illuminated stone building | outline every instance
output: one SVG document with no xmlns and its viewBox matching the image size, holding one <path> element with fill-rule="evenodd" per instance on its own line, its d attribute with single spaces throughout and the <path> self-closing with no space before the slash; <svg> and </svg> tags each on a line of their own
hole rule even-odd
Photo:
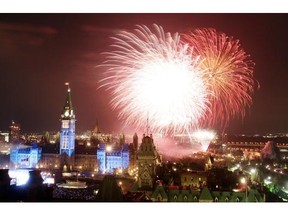
<svg viewBox="0 0 288 216">
<path fill-rule="evenodd" d="M 76 139 L 75 130 L 75 115 L 72 104 L 71 95 L 71 90 L 68 84 L 65 104 L 61 116 L 61 127 L 59 141 L 41 143 L 42 151 L 42 156 L 35 168 L 54 170 L 53 169 L 70 172 L 71 171 L 99 173 L 106 171 L 106 173 L 113 173 L 119 171 L 124 173 L 134 169 L 134 175 L 137 168 L 137 159 L 138 137 L 134 135 L 133 143 L 129 144 L 125 143 L 125 138 L 124 134 L 118 135 L 100 133 L 99 128 L 97 123 L 95 131 L 92 135 L 85 137 L 85 141 L 80 138 Z M 105 144 L 113 147 L 110 152 L 106 152 Z M 31 157 L 32 151 L 25 150 L 25 156 Z M 97 143 L 92 143 L 90 139 L 94 136 L 97 139 Z M 15 152 L 11 151 L 11 155 L 15 155 Z M 37 139 L 35 142 L 39 142 Z"/>
<path fill-rule="evenodd" d="M 61 115 L 61 121 L 60 142 L 60 152 L 59 152 L 61 157 L 60 168 L 66 171 L 66 170 L 70 171 L 72 170 L 75 163 L 75 120 L 76 122 L 74 111 L 72 105 L 71 94 L 71 90 L 68 83 L 65 84 L 68 86 L 67 90 L 67 94 L 65 102 L 64 108 Z"/>
<path fill-rule="evenodd" d="M 159 162 L 160 158 L 156 150 L 153 139 L 151 134 L 146 136 L 145 137 L 145 133 L 143 136 L 142 142 L 138 150 L 138 186 L 139 190 L 143 189 L 144 190 L 151 190 L 153 187 L 156 176 L 156 167 Z"/>
<path fill-rule="evenodd" d="M 97 148 L 97 147 L 81 145 L 76 145 L 75 148 L 75 160 L 74 169 L 79 171 L 88 172 L 97 172 L 98 170 L 98 164 L 96 156 Z"/>
<path fill-rule="evenodd" d="M 181 183 L 182 186 L 190 186 L 195 188 L 199 188 L 206 184 L 207 180 L 208 173 L 205 171 L 182 171 L 180 175 Z"/>
<path fill-rule="evenodd" d="M 31 147 L 24 146 L 22 147 L 16 146 L 10 150 L 10 167 L 13 168 L 36 168 L 39 161 L 41 157 L 42 152 L 42 148 L 38 148 L 37 144 L 33 144 L 33 146 Z"/>
<path fill-rule="evenodd" d="M 124 144 L 119 147 L 120 146 L 114 146 L 102 144 L 99 144 L 99 148 L 97 151 L 97 158 L 99 166 L 99 172 L 102 173 L 116 173 L 118 169 L 118 171 L 123 172 L 123 170 L 128 169 L 130 160 L 129 159 L 129 146 L 128 144 Z"/>
</svg>

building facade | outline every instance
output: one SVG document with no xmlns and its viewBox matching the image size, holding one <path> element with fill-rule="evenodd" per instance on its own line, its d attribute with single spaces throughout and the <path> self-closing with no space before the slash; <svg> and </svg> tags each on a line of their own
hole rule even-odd
<svg viewBox="0 0 288 216">
<path fill-rule="evenodd" d="M 36 168 L 40 159 L 41 159 L 42 152 L 42 148 L 38 148 L 37 145 L 33 145 L 32 147 L 16 147 L 10 150 L 10 167 L 13 168 Z"/>
<path fill-rule="evenodd" d="M 142 142 L 138 150 L 138 185 L 139 189 L 143 189 L 148 190 L 153 188 L 154 183 L 156 176 L 156 167 L 159 162 L 160 162 L 160 158 L 156 150 L 153 139 L 151 134 L 146 136 L 145 137 L 145 133 L 143 136 Z"/>
<path fill-rule="evenodd" d="M 61 157 L 61 161 L 60 168 L 64 171 L 72 171 L 75 163 L 75 123 L 76 121 L 71 98 L 71 91 L 70 87 L 68 83 L 65 84 L 68 86 L 67 90 L 67 94 L 65 102 L 64 108 L 61 115 L 61 121 L 60 142 L 60 151 L 59 153 Z"/>
<path fill-rule="evenodd" d="M 117 173 L 118 171 L 123 172 L 124 170 L 129 168 L 130 161 L 129 158 L 129 146 L 128 144 L 124 144 L 120 146 L 116 146 L 101 144 L 99 144 L 99 147 L 97 151 L 97 156 L 99 172 L 102 173 Z"/>
</svg>

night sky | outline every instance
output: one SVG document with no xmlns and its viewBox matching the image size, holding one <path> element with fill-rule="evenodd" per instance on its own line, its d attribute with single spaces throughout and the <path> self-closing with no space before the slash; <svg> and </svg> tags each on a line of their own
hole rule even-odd
<svg viewBox="0 0 288 216">
<path fill-rule="evenodd" d="M 1 95 L 0 104 L 0 131 L 7 131 L 12 120 L 21 123 L 22 132 L 32 132 L 55 131 L 60 130 L 60 115 L 64 105 L 66 94 L 65 82 L 70 82 L 72 95 L 72 101 L 77 118 L 76 133 L 94 129 L 97 122 L 103 132 L 132 132 L 133 130 L 121 127 L 121 123 L 117 118 L 117 113 L 110 108 L 108 93 L 98 87 L 98 82 L 102 72 L 97 66 L 103 61 L 102 53 L 108 50 L 111 43 L 111 37 L 120 30 L 131 30 L 138 24 L 143 24 L 150 27 L 154 23 L 162 26 L 166 32 L 176 33 L 174 32 L 184 33 L 195 28 L 211 27 L 227 35 L 239 40 L 242 47 L 255 63 L 254 77 L 260 82 L 260 89 L 253 94 L 253 106 L 246 111 L 246 117 L 242 120 L 237 118 L 229 123 L 226 133 L 273 133 L 288 132 L 288 96 L 288 51 L 288 14 L 264 13 L 238 13 L 212 13 L 208 14 L 198 13 L 193 14 L 177 13 L 146 14 L 102 13 L 28 14 L 1 13 L 0 18 L 0 91 Z"/>
</svg>

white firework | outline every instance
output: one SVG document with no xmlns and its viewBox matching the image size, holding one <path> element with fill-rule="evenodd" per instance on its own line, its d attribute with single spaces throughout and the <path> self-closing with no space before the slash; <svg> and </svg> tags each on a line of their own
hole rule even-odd
<svg viewBox="0 0 288 216">
<path fill-rule="evenodd" d="M 192 56 L 193 50 L 186 44 L 180 44 L 180 37 L 177 32 L 173 35 L 164 32 L 161 26 L 154 25 L 154 32 L 147 27 L 138 25 L 134 32 L 122 31 L 113 38 L 112 51 L 105 53 L 106 57 L 106 61 L 100 66 L 106 67 L 105 78 L 100 80 L 101 87 L 104 87 L 111 91 L 112 95 L 111 106 L 115 109 L 119 111 L 119 117 L 124 123 L 142 130 L 147 126 L 147 118 L 149 118 L 149 125 L 151 132 L 156 133 L 183 132 L 187 132 L 196 127 L 199 121 L 207 110 L 209 92 L 203 81 L 203 72 L 198 68 L 199 62 L 199 57 Z"/>
</svg>

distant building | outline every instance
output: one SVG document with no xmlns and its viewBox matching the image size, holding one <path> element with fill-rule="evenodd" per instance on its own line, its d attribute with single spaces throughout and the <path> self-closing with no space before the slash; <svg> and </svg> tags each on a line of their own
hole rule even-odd
<svg viewBox="0 0 288 216">
<path fill-rule="evenodd" d="M 75 124 L 76 119 L 72 104 L 71 95 L 71 90 L 68 84 L 68 86 L 65 103 L 60 119 L 61 123 L 61 128 L 60 132 L 55 132 L 51 134 L 45 133 L 46 139 L 54 142 L 46 142 L 40 143 L 42 148 L 41 153 L 42 157 L 38 161 L 37 168 L 44 169 L 55 169 L 69 172 L 73 171 L 84 172 L 100 172 L 113 173 L 118 171 L 121 172 L 128 172 L 128 170 L 134 170 L 134 175 L 137 170 L 137 158 L 138 138 L 136 134 L 135 135 L 132 144 L 125 144 L 125 135 L 123 134 L 117 135 L 100 133 L 99 128 L 97 123 L 95 131 L 86 136 L 79 136 L 76 141 Z M 28 148 L 28 149 L 16 151 L 17 150 L 9 151 L 11 155 L 11 160 L 15 166 L 20 160 L 21 164 L 16 166 L 27 167 L 31 166 L 30 162 L 26 161 L 32 159 L 33 151 Z M 105 148 L 105 144 L 98 144 L 100 143 L 110 143 L 108 144 L 114 147 L 109 151 Z M 31 134 L 29 141 L 33 140 L 32 138 L 36 137 L 35 142 L 39 142 L 39 140 L 36 136 L 36 134 Z M 98 141 L 94 143 L 90 142 L 93 136 Z M 15 127 L 9 127 L 12 129 L 18 129 L 14 124 Z M 40 137 L 43 138 L 43 133 Z M 7 160 L 9 162 L 9 155 Z"/>
<path fill-rule="evenodd" d="M 5 142 L 9 142 L 9 133 L 7 132 L 1 132 L 0 130 L 0 141 Z"/>
<path fill-rule="evenodd" d="M 70 171 L 73 169 L 75 162 L 75 123 L 76 121 L 74 111 L 72 105 L 71 94 L 71 90 L 68 83 L 66 83 L 68 86 L 67 90 L 67 94 L 63 111 L 61 115 L 61 121 L 60 142 L 60 151 L 61 161 L 60 168 L 64 170 L 65 171 Z"/>
<path fill-rule="evenodd" d="M 124 143 L 121 147 L 108 145 L 103 144 L 99 144 L 99 147 L 97 151 L 97 157 L 99 168 L 99 172 L 104 173 L 114 173 L 118 170 L 124 171 L 122 170 L 128 169 L 130 160 L 129 159 L 129 145 Z"/>
<path fill-rule="evenodd" d="M 98 166 L 96 157 L 97 147 L 88 146 L 80 145 L 76 145 L 75 148 L 75 158 L 73 170 L 82 171 L 95 172 L 98 170 Z M 61 156 L 59 153 L 59 146 L 58 146 L 54 144 L 49 144 L 44 146 L 43 145 L 42 157 L 38 164 L 39 168 L 52 169 L 59 169 L 63 170 L 60 165 L 61 165 Z"/>
<path fill-rule="evenodd" d="M 37 165 L 41 157 L 42 152 L 42 148 L 37 147 L 37 145 L 33 145 L 32 147 L 21 147 L 17 146 L 10 150 L 10 157 L 11 167 L 18 168 L 36 168 Z"/>
<path fill-rule="evenodd" d="M 194 188 L 199 188 L 205 185 L 206 185 L 208 173 L 207 171 L 182 171 L 180 175 L 181 181 L 181 185 L 184 186 L 190 186 Z"/>
<path fill-rule="evenodd" d="M 21 126 L 20 124 L 13 121 L 12 121 L 11 125 L 9 127 L 9 142 L 12 143 L 18 142 L 20 139 L 20 134 Z"/>
</svg>

